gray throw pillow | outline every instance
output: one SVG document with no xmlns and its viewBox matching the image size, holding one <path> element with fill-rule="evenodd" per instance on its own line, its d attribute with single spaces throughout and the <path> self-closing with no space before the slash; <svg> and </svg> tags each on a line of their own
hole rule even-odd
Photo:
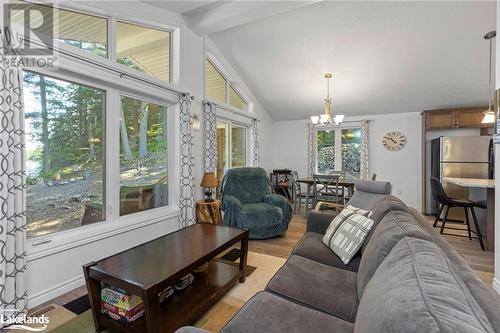
<svg viewBox="0 0 500 333">
<path fill-rule="evenodd" d="M 333 219 L 326 231 L 323 237 L 322 241 L 326 246 L 330 246 L 330 241 L 340 225 L 351 215 L 356 213 L 365 216 L 370 216 L 371 212 L 363 210 L 359 208 L 348 205 Z"/>
</svg>

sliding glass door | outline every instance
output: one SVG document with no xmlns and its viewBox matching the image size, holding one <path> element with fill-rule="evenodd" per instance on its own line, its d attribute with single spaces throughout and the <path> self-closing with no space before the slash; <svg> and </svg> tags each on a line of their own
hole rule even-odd
<svg viewBox="0 0 500 333">
<path fill-rule="evenodd" d="M 219 120 L 217 123 L 217 163 L 216 174 L 220 185 L 225 172 L 228 168 L 242 167 L 247 166 L 248 156 L 247 158 L 248 152 L 248 127 L 241 125 L 235 124 L 229 121 Z"/>
</svg>

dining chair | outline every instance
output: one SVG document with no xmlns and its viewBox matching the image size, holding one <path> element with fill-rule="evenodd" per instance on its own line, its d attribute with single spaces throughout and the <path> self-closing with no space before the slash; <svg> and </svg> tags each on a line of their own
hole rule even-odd
<svg viewBox="0 0 500 333">
<path fill-rule="evenodd" d="M 446 193 L 441 182 L 436 177 L 431 177 L 430 180 L 432 195 L 439 207 L 433 226 L 435 228 L 445 208 L 445 214 L 440 228 L 440 232 L 442 235 L 448 218 L 449 209 L 454 207 L 463 208 L 465 212 L 465 222 L 467 226 L 468 238 L 472 240 L 469 216 L 469 211 L 470 211 L 475 227 L 477 236 L 481 247 L 484 252 L 485 248 L 480 229 L 474 209 L 477 208 L 486 209 L 486 206 L 482 203 L 469 200 L 450 198 Z"/>
<path fill-rule="evenodd" d="M 292 175 L 292 183 L 293 187 L 292 189 L 294 204 L 294 213 L 297 212 L 297 202 L 298 204 L 298 211 L 300 211 L 302 205 L 302 201 L 305 201 L 307 197 L 305 192 L 302 192 L 301 184 L 296 181 L 299 179 L 298 172 L 293 170 Z M 306 205 L 313 204 L 315 195 L 313 190 L 313 192 L 310 192 L 308 198 L 309 198 L 309 202 L 305 202 Z"/>
<path fill-rule="evenodd" d="M 314 183 L 313 187 L 314 195 L 315 207 L 318 202 L 331 203 L 339 208 L 344 206 L 345 200 L 345 190 L 343 186 L 339 185 L 340 174 L 331 174 L 327 175 L 321 174 L 313 174 L 313 179 Z"/>
</svg>

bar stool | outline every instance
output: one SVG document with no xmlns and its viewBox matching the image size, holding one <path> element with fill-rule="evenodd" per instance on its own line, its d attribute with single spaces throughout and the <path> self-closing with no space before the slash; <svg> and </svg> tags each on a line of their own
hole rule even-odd
<svg viewBox="0 0 500 333">
<path fill-rule="evenodd" d="M 486 209 L 486 207 L 483 203 L 460 199 L 456 199 L 448 197 L 439 179 L 432 177 L 430 179 L 432 195 L 434 199 L 440 206 L 440 207 L 433 226 L 435 228 L 444 209 L 446 207 L 445 215 L 439 232 L 442 234 L 447 220 L 449 208 L 460 207 L 464 208 L 468 234 L 468 238 L 472 241 L 468 210 L 470 210 L 476 230 L 480 245 L 484 252 L 485 248 L 481 232 L 477 220 L 474 208 Z"/>
</svg>

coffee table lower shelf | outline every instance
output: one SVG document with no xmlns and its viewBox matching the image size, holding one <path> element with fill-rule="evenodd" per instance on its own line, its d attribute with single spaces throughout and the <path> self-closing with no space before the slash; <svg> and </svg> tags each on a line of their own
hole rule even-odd
<svg viewBox="0 0 500 333">
<path fill-rule="evenodd" d="M 192 285 L 184 291 L 178 292 L 172 297 L 160 304 L 161 315 L 160 316 L 162 332 L 172 332 L 185 325 L 191 324 L 200 317 L 238 281 L 242 275 L 242 271 L 239 270 L 238 264 L 215 260 L 211 260 L 206 271 L 202 273 L 194 273 L 195 279 Z M 144 315 L 129 325 L 125 325 L 111 318 L 104 314 L 99 314 L 99 323 L 102 327 L 106 327 L 121 332 L 138 332 L 142 333 L 147 331 Z"/>
</svg>

